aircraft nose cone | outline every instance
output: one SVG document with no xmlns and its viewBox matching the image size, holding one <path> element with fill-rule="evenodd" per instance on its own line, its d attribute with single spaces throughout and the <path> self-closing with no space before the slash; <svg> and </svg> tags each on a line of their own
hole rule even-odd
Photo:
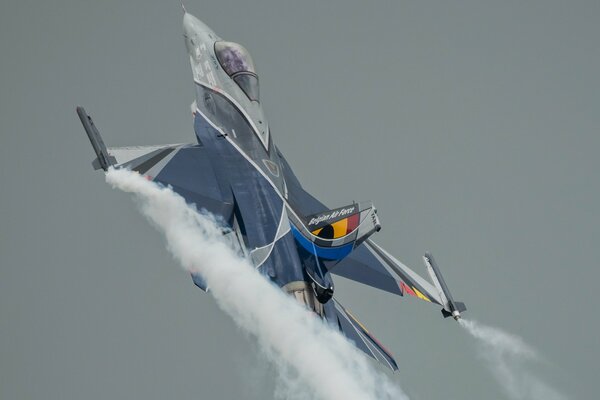
<svg viewBox="0 0 600 400">
<path fill-rule="evenodd" d="M 190 37 L 197 35 L 201 33 L 207 33 L 211 36 L 214 36 L 214 32 L 206 25 L 197 18 L 190 13 L 186 12 L 183 17 L 183 29 L 185 36 Z"/>
<path fill-rule="evenodd" d="M 194 20 L 197 19 L 190 14 L 186 12 L 183 17 L 183 30 L 185 35 L 189 37 L 194 31 Z"/>
</svg>

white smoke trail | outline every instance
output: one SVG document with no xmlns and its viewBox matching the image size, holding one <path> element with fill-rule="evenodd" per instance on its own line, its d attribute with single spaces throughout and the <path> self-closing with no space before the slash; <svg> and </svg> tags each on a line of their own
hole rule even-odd
<svg viewBox="0 0 600 400">
<path fill-rule="evenodd" d="M 362 400 L 375 399 L 408 399 L 405 395 L 384 376 L 375 372 L 361 353 L 341 335 L 330 328 L 318 318 L 265 279 L 246 261 L 233 252 L 223 238 L 222 230 L 211 216 L 200 214 L 170 189 L 159 186 L 145 179 L 137 173 L 121 169 L 110 169 L 106 175 L 106 180 L 112 187 L 134 194 L 139 201 L 142 212 L 165 236 L 168 249 L 187 271 L 200 274 L 205 280 L 218 305 L 244 330 L 255 336 L 259 344 L 276 365 L 286 371 L 282 376 L 293 377 L 292 390 L 286 395 L 293 398 L 307 398 L 312 395 L 324 399 Z M 300 395 L 297 390 L 308 390 L 307 396 Z"/>
<path fill-rule="evenodd" d="M 461 319 L 460 323 L 472 336 L 478 340 L 482 356 L 487 362 L 495 377 L 501 386 L 512 399 L 523 400 L 566 400 L 565 396 L 535 375 L 531 373 L 526 363 L 540 359 L 535 350 L 527 344 L 519 337 L 495 328 L 472 321 Z"/>
</svg>

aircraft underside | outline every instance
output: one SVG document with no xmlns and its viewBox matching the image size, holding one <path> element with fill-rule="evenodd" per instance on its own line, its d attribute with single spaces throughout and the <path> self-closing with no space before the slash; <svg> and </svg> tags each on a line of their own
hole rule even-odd
<svg viewBox="0 0 600 400">
<path fill-rule="evenodd" d="M 334 209 L 329 209 L 304 189 L 281 152 L 275 145 L 259 99 L 258 76 L 248 52 L 236 43 L 223 41 L 209 28 L 187 12 L 184 17 L 184 37 L 193 73 L 196 98 L 192 106 L 196 139 L 194 143 L 163 145 L 107 148 L 91 118 L 81 106 L 76 109 L 96 154 L 93 165 L 96 169 L 125 168 L 135 171 L 160 185 L 168 186 L 200 211 L 210 213 L 222 228 L 232 247 L 272 282 L 345 335 L 367 354 L 394 370 L 398 368 L 392 356 L 334 296 L 333 274 L 400 296 L 409 295 L 441 306 L 443 315 L 459 319 L 465 305 L 454 301 L 437 265 L 430 254 L 423 256 L 431 282 L 427 281 L 372 241 L 370 237 L 381 228 L 376 209 L 371 202 L 354 203 Z M 203 290 L 210 290 L 202 276 L 192 275 L 193 282 Z"/>
</svg>

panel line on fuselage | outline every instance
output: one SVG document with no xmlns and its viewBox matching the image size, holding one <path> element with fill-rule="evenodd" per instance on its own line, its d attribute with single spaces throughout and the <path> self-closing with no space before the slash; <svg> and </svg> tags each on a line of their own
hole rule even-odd
<svg viewBox="0 0 600 400">
<path fill-rule="evenodd" d="M 284 196 L 280 192 L 276 185 L 268 176 L 243 150 L 243 149 L 232 140 L 228 136 L 225 132 L 212 121 L 197 107 L 196 111 L 216 130 L 221 133 L 224 139 L 229 143 L 251 164 L 269 183 L 273 188 L 275 192 L 281 199 L 288 209 L 297 219 L 302 220 L 295 211 L 291 207 Z"/>
<path fill-rule="evenodd" d="M 258 129 L 253 120 L 238 102 L 230 95 L 226 91 L 222 90 L 217 87 L 211 87 L 195 79 L 194 80 L 195 83 L 209 90 L 213 90 L 223 96 L 229 101 L 241 112 L 243 116 L 251 126 L 255 134 L 258 138 L 267 152 L 269 151 L 268 148 L 270 137 L 270 133 L 267 129 L 266 137 L 267 138 L 263 139 L 260 134 Z"/>
<path fill-rule="evenodd" d="M 291 228 L 288 219 L 287 221 L 287 225 L 282 232 L 283 225 L 286 221 L 287 214 L 286 211 L 286 206 L 284 203 L 282 210 L 279 224 L 273 241 L 267 245 L 256 248 L 250 252 L 251 255 L 258 250 L 269 248 L 267 255 L 255 266 L 256 269 L 260 268 L 266 261 L 270 256 L 274 248 L 277 241 L 283 238 L 286 234 L 290 232 Z"/>
<path fill-rule="evenodd" d="M 302 224 L 302 219 L 295 211 L 288 202 L 287 200 L 281 193 L 276 185 L 269 177 L 247 153 L 234 141 L 219 127 L 198 108 L 195 110 L 217 131 L 221 133 L 222 137 L 242 155 L 267 181 L 271 186 L 287 208 L 288 211 Z M 301 233 L 303 227 L 311 236 L 315 236 L 304 226 L 298 227 L 290 220 L 290 225 L 294 227 L 303 238 L 305 236 Z M 337 251 L 347 250 L 346 248 L 349 244 L 345 244 L 342 249 L 337 249 Z M 291 232 L 294 232 L 293 228 Z"/>
</svg>

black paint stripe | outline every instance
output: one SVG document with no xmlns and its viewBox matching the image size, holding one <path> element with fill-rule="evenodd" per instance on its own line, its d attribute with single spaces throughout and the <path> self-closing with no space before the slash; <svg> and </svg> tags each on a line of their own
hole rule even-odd
<svg viewBox="0 0 600 400">
<path fill-rule="evenodd" d="M 168 148 L 163 150 L 154 156 L 137 166 L 133 170 L 143 175 L 144 174 L 160 161 L 172 152 L 175 148 Z"/>
</svg>

